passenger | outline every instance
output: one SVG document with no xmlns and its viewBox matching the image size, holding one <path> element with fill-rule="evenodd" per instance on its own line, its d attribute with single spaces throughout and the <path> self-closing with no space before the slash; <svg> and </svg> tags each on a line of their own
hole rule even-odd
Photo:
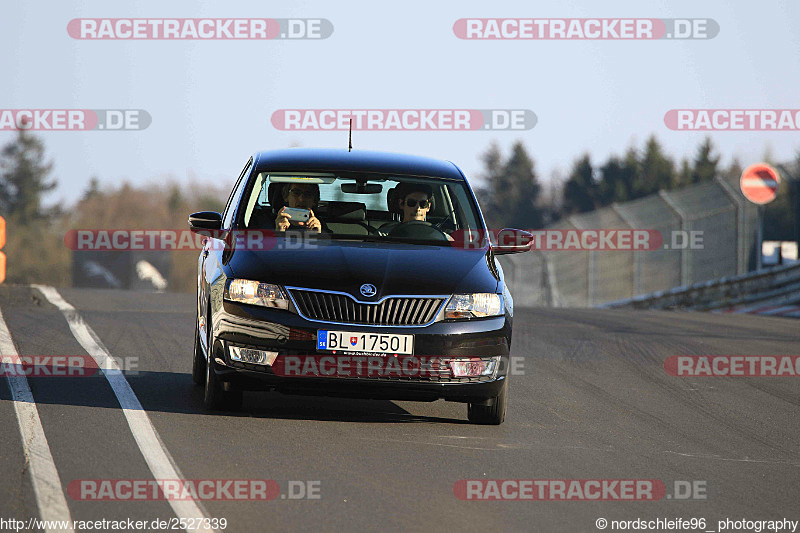
<svg viewBox="0 0 800 533">
<path fill-rule="evenodd" d="M 323 225 L 316 217 L 312 209 L 317 207 L 319 202 L 320 194 L 319 188 L 317 184 L 298 183 L 287 183 L 282 190 L 282 195 L 285 206 L 278 212 L 275 222 L 275 228 L 281 231 L 286 231 L 291 225 L 290 221 L 291 216 L 285 212 L 285 207 L 309 209 L 310 213 L 310 219 L 306 222 L 296 222 L 296 226 L 320 233 L 323 229 Z"/>
</svg>

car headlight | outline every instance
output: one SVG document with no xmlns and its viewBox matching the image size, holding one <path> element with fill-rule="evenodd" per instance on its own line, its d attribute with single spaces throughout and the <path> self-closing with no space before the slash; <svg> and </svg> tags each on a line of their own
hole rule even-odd
<svg viewBox="0 0 800 533">
<path fill-rule="evenodd" d="M 288 309 L 288 298 L 281 286 L 240 279 L 235 279 L 230 282 L 226 292 L 225 299 L 236 302 L 282 309 Z"/>
<path fill-rule="evenodd" d="M 479 318 L 503 315 L 503 309 L 502 298 L 500 295 L 491 293 L 477 293 L 473 294 L 456 294 L 451 297 L 445 309 L 444 319 L 464 319 Z"/>
</svg>

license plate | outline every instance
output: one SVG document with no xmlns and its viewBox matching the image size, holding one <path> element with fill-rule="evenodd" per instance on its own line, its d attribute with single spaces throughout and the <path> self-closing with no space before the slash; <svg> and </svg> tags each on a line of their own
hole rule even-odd
<svg viewBox="0 0 800 533">
<path fill-rule="evenodd" d="M 318 330 L 318 350 L 328 350 L 353 351 L 370 353 L 413 354 L 413 335 L 405 335 L 338 331 Z"/>
</svg>

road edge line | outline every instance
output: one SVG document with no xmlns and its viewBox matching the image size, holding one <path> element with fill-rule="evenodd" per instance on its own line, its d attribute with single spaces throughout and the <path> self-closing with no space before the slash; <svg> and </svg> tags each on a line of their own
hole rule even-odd
<svg viewBox="0 0 800 533">
<path fill-rule="evenodd" d="M 185 479 L 163 442 L 153 424 L 118 365 L 92 329 L 83 319 L 75 307 L 68 303 L 53 286 L 31 285 L 43 294 L 48 301 L 60 310 L 65 318 L 74 337 L 94 360 L 102 371 L 118 400 L 134 438 L 151 472 L 156 480 L 173 479 Z M 192 497 L 185 500 L 167 499 L 177 517 L 201 524 L 210 520 L 207 514 Z M 197 530 L 207 531 L 216 531 L 211 529 L 203 529 L 198 526 Z"/>
<path fill-rule="evenodd" d="M 58 531 L 73 533 L 71 514 L 62 488 L 62 484 L 50 449 L 26 375 L 14 375 L 6 374 L 19 427 L 26 462 L 28 466 L 41 520 L 49 523 L 69 524 L 68 528 L 46 528 L 47 533 Z M 10 331 L 0 309 L 0 353 L 15 360 L 20 364 L 19 355 L 13 342 Z"/>
</svg>

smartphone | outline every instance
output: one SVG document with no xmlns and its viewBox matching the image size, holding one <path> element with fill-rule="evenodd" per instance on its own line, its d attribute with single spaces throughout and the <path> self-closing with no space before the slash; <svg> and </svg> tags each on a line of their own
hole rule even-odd
<svg viewBox="0 0 800 533">
<path fill-rule="evenodd" d="M 297 208 L 285 207 L 283 212 L 291 217 L 289 220 L 291 224 L 295 224 L 299 222 L 307 222 L 310 217 L 310 210 L 302 208 Z"/>
</svg>

